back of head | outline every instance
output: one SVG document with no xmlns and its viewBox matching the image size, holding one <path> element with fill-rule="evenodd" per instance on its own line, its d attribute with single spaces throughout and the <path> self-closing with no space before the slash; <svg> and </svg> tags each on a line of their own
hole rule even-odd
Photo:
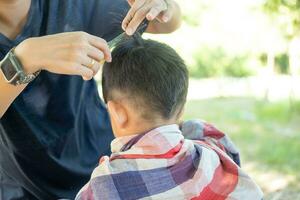
<svg viewBox="0 0 300 200">
<path fill-rule="evenodd" d="M 166 119 L 177 118 L 184 106 L 186 100 L 188 84 L 188 72 L 183 60 L 180 57 L 173 49 L 165 44 L 151 40 L 143 40 L 140 36 L 136 35 L 124 40 L 116 46 L 112 53 L 112 63 L 106 63 L 103 67 L 102 79 L 103 95 L 105 102 L 112 100 L 116 100 L 116 98 L 128 99 L 136 109 L 138 114 L 146 120 L 152 120 L 156 118 Z"/>
</svg>

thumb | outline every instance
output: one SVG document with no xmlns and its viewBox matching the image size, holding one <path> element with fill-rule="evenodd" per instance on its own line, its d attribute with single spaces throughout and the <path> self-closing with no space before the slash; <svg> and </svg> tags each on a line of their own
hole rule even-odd
<svg viewBox="0 0 300 200">
<path fill-rule="evenodd" d="M 162 21 L 166 23 L 167 22 L 173 17 L 172 6 L 172 4 L 171 4 L 166 1 L 167 7 L 168 8 L 164 11 L 163 12 L 161 18 Z"/>
<path fill-rule="evenodd" d="M 169 8 L 168 10 L 163 12 L 161 19 L 162 21 L 166 23 L 166 22 L 170 21 L 171 17 L 172 19 L 172 14 L 173 14 L 170 10 Z"/>
</svg>

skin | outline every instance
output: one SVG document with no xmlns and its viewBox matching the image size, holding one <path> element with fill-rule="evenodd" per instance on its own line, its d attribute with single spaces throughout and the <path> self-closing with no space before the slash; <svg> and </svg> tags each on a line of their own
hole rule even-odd
<svg viewBox="0 0 300 200">
<path fill-rule="evenodd" d="M 132 35 L 135 31 L 140 23 L 146 18 L 150 22 L 146 32 L 153 33 L 169 33 L 175 31 L 180 26 L 181 20 L 181 13 L 180 9 L 178 5 L 175 1 L 171 0 L 128 0 L 128 2 L 131 7 L 123 21 L 122 26 L 123 30 L 129 35 Z"/>
<path fill-rule="evenodd" d="M 90 80 L 99 70 L 101 66 L 100 61 L 111 62 L 111 54 L 106 41 L 101 38 L 94 36 L 84 32 L 69 32 L 40 37 L 26 39 L 15 48 L 15 53 L 23 65 L 25 72 L 29 74 L 41 70 L 46 70 L 58 74 L 77 75 L 82 76 L 84 80 Z M 143 19 L 147 18 L 150 22 L 146 31 L 152 33 L 168 33 L 177 29 L 180 24 L 180 10 L 177 4 L 171 0 L 128 0 L 131 7 L 122 24 L 122 28 L 129 35 L 133 34 L 140 23 Z M 14 39 L 21 31 L 26 22 L 31 0 L 0 0 L 0 32 L 9 38 Z M 1 71 L 0 74 L 0 119 L 14 100 L 24 89 L 27 85 L 14 86 L 6 82 Z M 92 67 L 90 63 L 94 63 Z M 92 62 L 94 60 L 99 62 Z"/>
<path fill-rule="evenodd" d="M 107 101 L 107 108 L 110 115 L 110 118 L 113 131 L 115 137 L 122 137 L 132 135 L 141 134 L 160 126 L 165 125 L 179 123 L 176 117 L 169 119 L 165 119 L 160 117 L 156 115 L 154 118 L 156 120 L 146 120 L 142 117 L 141 113 L 137 112 L 136 106 L 126 98 L 122 97 L 122 95 L 120 92 L 116 95 L 120 97 L 113 100 Z M 144 111 L 139 110 L 142 112 Z"/>
</svg>

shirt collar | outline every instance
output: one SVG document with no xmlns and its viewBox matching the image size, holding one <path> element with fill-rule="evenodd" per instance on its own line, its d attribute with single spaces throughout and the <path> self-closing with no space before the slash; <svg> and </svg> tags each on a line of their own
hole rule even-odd
<svg viewBox="0 0 300 200">
<path fill-rule="evenodd" d="M 117 138 L 112 141 L 111 146 L 112 156 L 120 155 L 125 154 L 144 154 L 151 155 L 164 154 L 177 145 L 184 139 L 179 129 L 179 125 L 174 124 L 169 125 L 161 126 L 143 134 L 139 134 Z"/>
</svg>

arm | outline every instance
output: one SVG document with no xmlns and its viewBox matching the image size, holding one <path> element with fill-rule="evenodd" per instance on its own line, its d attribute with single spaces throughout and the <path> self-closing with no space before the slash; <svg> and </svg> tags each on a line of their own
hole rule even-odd
<svg viewBox="0 0 300 200">
<path fill-rule="evenodd" d="M 22 91 L 26 86 L 27 85 L 16 86 L 6 83 L 3 76 L 1 72 L 0 73 L 0 111 L 0 118 L 2 117 L 8 108 L 14 100 Z"/>
<path fill-rule="evenodd" d="M 173 0 L 128 0 L 131 7 L 127 14 L 122 23 L 122 28 L 128 35 L 132 35 L 136 30 L 139 25 L 145 18 L 149 21 L 149 25 L 146 31 L 150 33 L 169 33 L 175 31 L 180 26 L 181 22 L 181 11 L 179 5 Z"/>
<path fill-rule="evenodd" d="M 64 33 L 34 38 L 32 38 L 25 40 L 16 47 L 14 52 L 22 64 L 25 72 L 29 74 L 33 73 L 39 70 L 46 70 L 53 73 L 71 75 L 77 75 L 81 76 L 86 80 L 90 80 L 97 73 L 101 66 L 101 64 L 92 60 L 101 61 L 104 59 L 109 63 L 111 60 L 111 55 L 107 43 L 102 39 L 83 32 L 70 32 L 68 33 Z M 6 82 L 1 71 L 0 72 L 0 119 L 15 99 L 24 89 L 27 85 L 14 86 Z"/>
</svg>

